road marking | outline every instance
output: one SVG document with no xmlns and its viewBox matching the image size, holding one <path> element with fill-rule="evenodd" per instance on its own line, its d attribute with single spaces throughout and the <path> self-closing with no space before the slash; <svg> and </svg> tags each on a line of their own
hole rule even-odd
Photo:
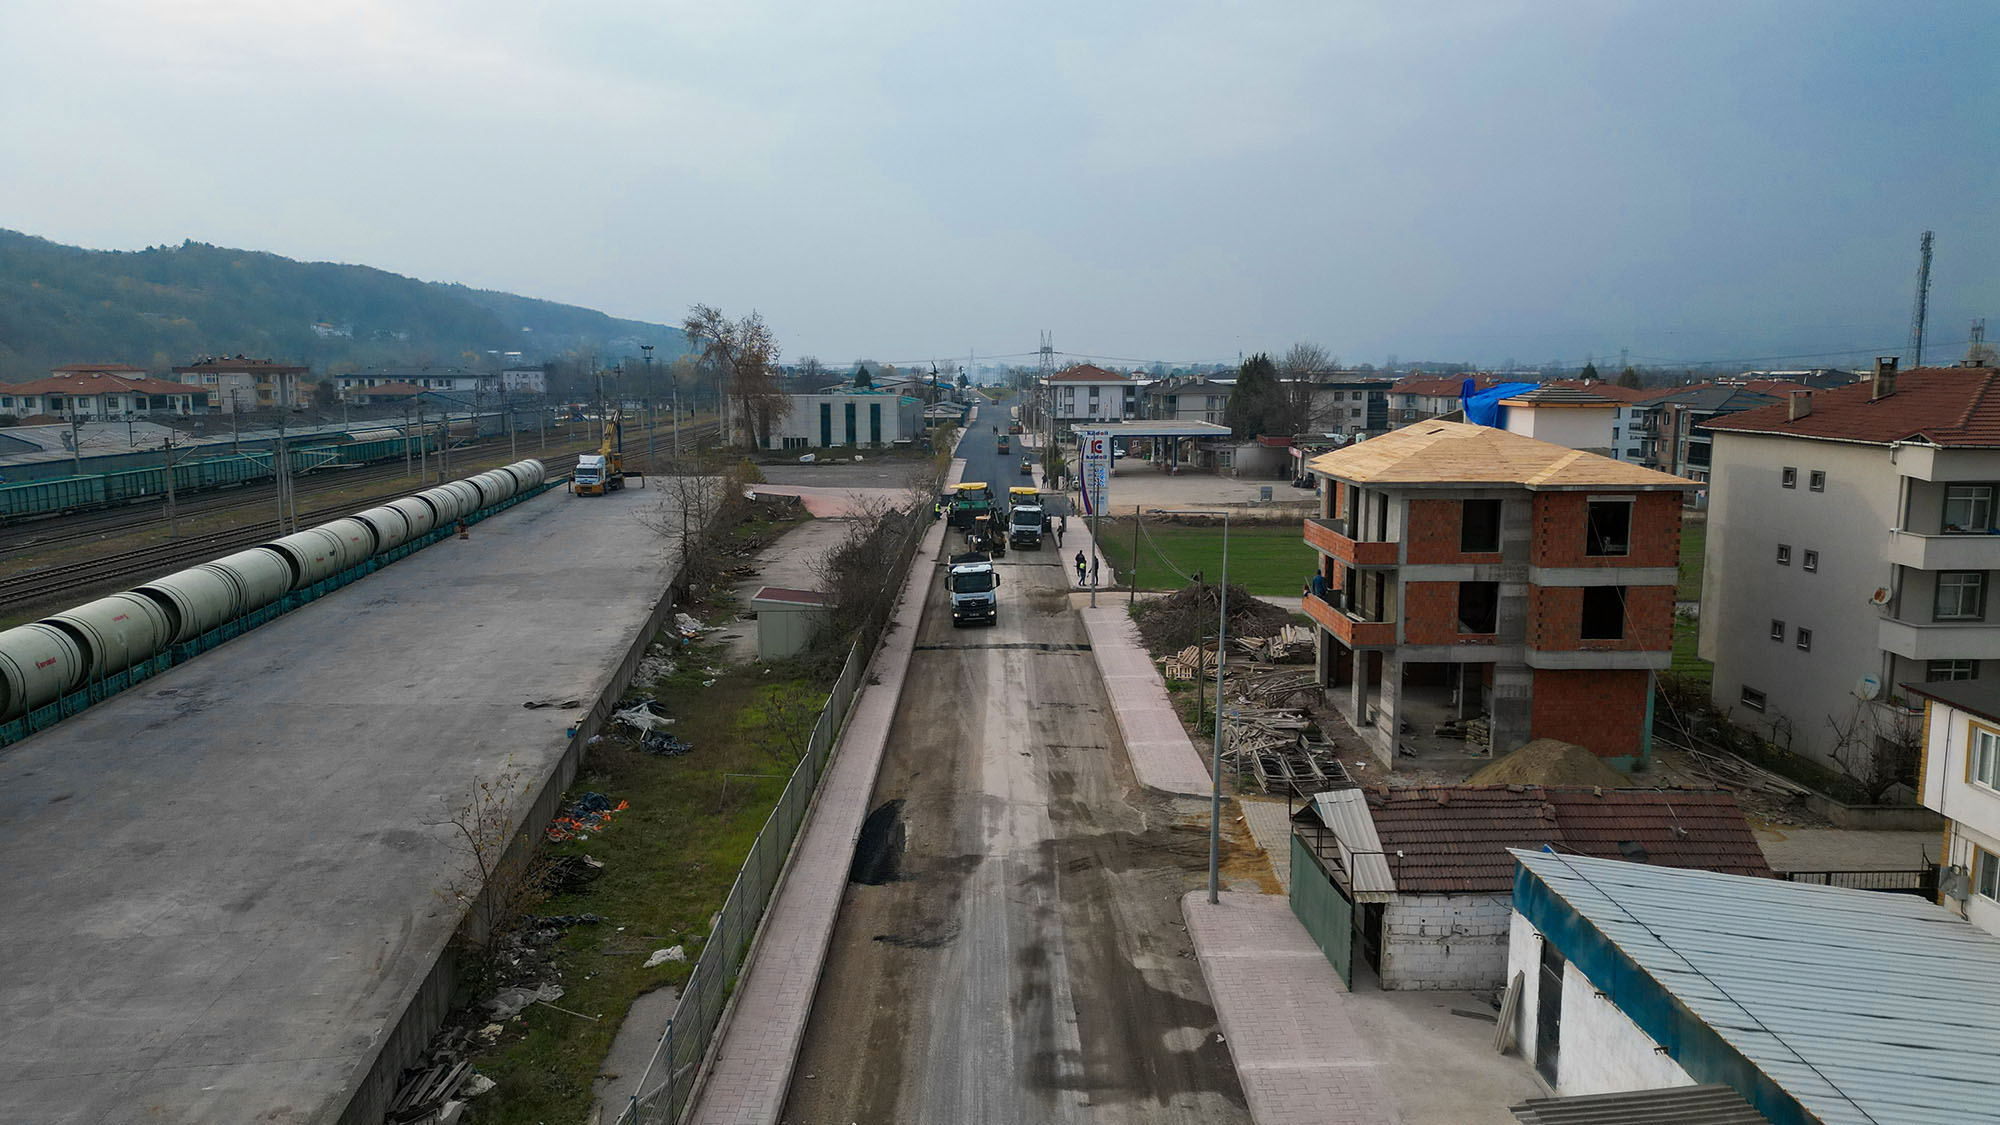
<svg viewBox="0 0 2000 1125">
<path fill-rule="evenodd" d="M 981 644 L 922 644 L 914 646 L 914 651 L 975 650 L 1027 650 L 1053 652 L 1073 652 L 1090 651 L 1092 645 L 1085 643 L 1010 642 L 996 642 Z"/>
</svg>

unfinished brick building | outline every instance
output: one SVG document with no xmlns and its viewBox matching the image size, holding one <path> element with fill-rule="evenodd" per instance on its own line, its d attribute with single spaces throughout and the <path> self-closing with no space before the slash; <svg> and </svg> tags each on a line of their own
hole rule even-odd
<svg viewBox="0 0 2000 1125">
<path fill-rule="evenodd" d="M 1502 755 L 1537 737 L 1580 743 L 1614 765 L 1627 768 L 1649 756 L 1651 679 L 1670 664 L 1683 494 L 1694 482 L 1516 434 L 1465 423 L 1425 422 L 1321 456 L 1309 464 L 1320 485 L 1321 515 L 1305 522 L 1305 541 L 1318 551 L 1319 566 L 1303 607 L 1317 623 L 1319 681 L 1341 713 L 1387 763 L 1402 738 L 1453 718 L 1489 717 L 1493 752 Z"/>
</svg>

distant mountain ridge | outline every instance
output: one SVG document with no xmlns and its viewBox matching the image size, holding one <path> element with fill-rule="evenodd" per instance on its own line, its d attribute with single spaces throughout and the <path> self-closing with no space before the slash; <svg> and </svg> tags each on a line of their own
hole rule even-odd
<svg viewBox="0 0 2000 1125">
<path fill-rule="evenodd" d="M 597 352 L 605 365 L 640 354 L 639 343 L 656 344 L 655 358 L 667 361 L 687 350 L 680 330 L 670 326 L 616 318 L 590 309 L 450 283 L 425 282 L 365 266 L 299 261 L 272 254 L 188 242 L 133 252 L 88 250 L 0 229 L 0 381 L 41 378 L 57 365 L 74 362 L 129 362 L 159 374 L 208 354 L 241 354 L 307 364 L 317 372 L 354 370 L 382 364 L 463 363 L 469 353 L 520 351 L 528 362 L 542 362 L 576 350 Z"/>
</svg>

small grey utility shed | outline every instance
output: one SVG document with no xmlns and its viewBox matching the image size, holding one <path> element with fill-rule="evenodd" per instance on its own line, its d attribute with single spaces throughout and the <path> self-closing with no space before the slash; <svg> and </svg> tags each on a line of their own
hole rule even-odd
<svg viewBox="0 0 2000 1125">
<path fill-rule="evenodd" d="M 758 620 L 758 657 L 762 660 L 780 659 L 800 652 L 807 646 L 828 602 L 826 596 L 818 592 L 767 586 L 758 589 L 750 601 Z"/>
</svg>

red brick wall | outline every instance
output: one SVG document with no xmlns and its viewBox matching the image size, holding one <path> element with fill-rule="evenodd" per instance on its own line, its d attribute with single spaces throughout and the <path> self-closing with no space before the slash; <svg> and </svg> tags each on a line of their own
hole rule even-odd
<svg viewBox="0 0 2000 1125">
<path fill-rule="evenodd" d="M 1403 587 L 1404 643 L 1416 645 L 1471 644 L 1493 644 L 1497 641 L 1493 634 L 1467 634 L 1460 631 L 1457 614 L 1459 589 L 1458 582 L 1404 582 Z"/>
<path fill-rule="evenodd" d="M 1407 542 L 1406 560 L 1410 564 L 1497 564 L 1502 560 L 1498 552 L 1466 554 L 1460 551 L 1462 536 L 1463 502 L 1458 500 L 1412 498 L 1408 504 L 1408 523 L 1404 536 Z"/>
<path fill-rule="evenodd" d="M 1606 566 L 1647 567 L 1678 566 L 1679 559 L 1681 514 L 1681 495 L 1676 492 L 1637 492 L 1632 519 L 1631 553 L 1623 556 L 1594 557 L 1585 555 L 1587 494 L 1579 492 L 1534 493 L 1532 564 L 1545 567 L 1583 567 Z M 1606 489 L 1607 494 L 1616 494 L 1616 489 Z"/>
<path fill-rule="evenodd" d="M 1584 746 L 1600 757 L 1621 757 L 1637 754 L 1642 747 L 1649 676 L 1645 670 L 1560 670 L 1536 669 L 1533 674 L 1530 734 L 1534 738 L 1554 738 Z"/>
<path fill-rule="evenodd" d="M 1547 650 L 1628 651 L 1668 651 L 1672 646 L 1675 587 L 1626 587 L 1626 618 L 1623 638 L 1617 640 L 1581 639 L 1582 587 L 1546 587 L 1530 585 L 1526 638 L 1527 647 Z"/>
</svg>

